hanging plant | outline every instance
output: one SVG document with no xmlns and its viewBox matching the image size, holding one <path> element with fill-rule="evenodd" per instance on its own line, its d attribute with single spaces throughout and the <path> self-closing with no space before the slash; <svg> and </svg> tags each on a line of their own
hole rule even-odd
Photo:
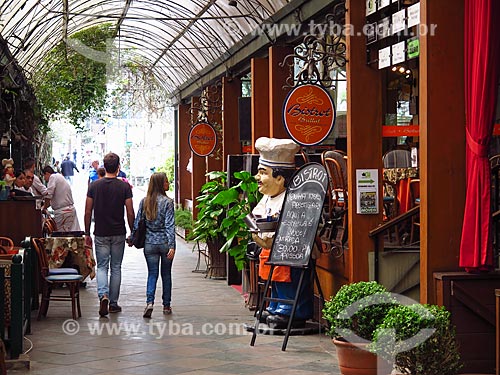
<svg viewBox="0 0 500 375">
<path fill-rule="evenodd" d="M 55 120 L 67 118 L 77 129 L 81 129 L 84 121 L 90 117 L 100 115 L 107 106 L 107 67 L 105 62 L 100 62 L 104 59 L 90 59 L 69 46 L 75 44 L 62 41 L 47 53 L 33 78 L 32 83 L 43 117 L 49 120 Z M 93 50 L 96 55 L 102 53 L 101 57 L 107 54 L 107 41 L 114 38 L 114 29 L 111 24 L 102 24 L 78 32 L 69 37 L 70 41 L 78 41 L 86 47 Z"/>
</svg>

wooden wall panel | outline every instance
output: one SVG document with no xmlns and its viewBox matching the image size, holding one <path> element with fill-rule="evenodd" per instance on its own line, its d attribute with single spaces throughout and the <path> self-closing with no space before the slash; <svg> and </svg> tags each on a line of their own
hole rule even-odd
<svg viewBox="0 0 500 375">
<path fill-rule="evenodd" d="M 223 170 L 227 170 L 227 156 L 230 155 L 241 154 L 241 146 L 239 138 L 239 122 L 238 99 L 241 95 L 241 80 L 237 78 L 222 77 L 222 94 L 223 106 L 222 119 L 223 139 L 222 143 L 223 153 Z"/>
<path fill-rule="evenodd" d="M 252 135 L 252 153 L 256 153 L 255 148 L 255 141 L 260 137 L 270 137 L 269 128 L 269 64 L 267 58 L 253 58 L 251 61 L 251 113 Z"/>
<path fill-rule="evenodd" d="M 421 36 L 420 75 L 420 190 L 421 286 L 420 303 L 436 303 L 436 298 L 433 283 L 433 272 L 458 270 L 458 260 L 465 199 L 465 115 L 464 92 L 464 0 L 443 0 L 438 2 L 430 0 L 421 0 L 421 23 L 429 26 L 438 25 L 433 34 L 428 33 Z"/>
<path fill-rule="evenodd" d="M 178 158 L 177 172 L 176 191 L 176 203 L 184 205 L 186 199 L 192 199 L 191 194 L 191 173 L 187 171 L 186 167 L 187 167 L 189 160 L 191 156 L 191 152 L 188 141 L 188 137 L 191 124 L 191 118 L 189 110 L 191 105 L 187 104 L 180 104 L 178 107 L 178 130 L 177 132 L 178 136 L 177 140 Z"/>
<path fill-rule="evenodd" d="M 367 66 L 366 61 L 366 38 L 362 35 L 352 35 L 348 34 L 346 39 L 347 45 L 347 101 L 348 105 L 347 116 L 348 171 L 349 219 L 349 249 L 351 261 L 348 266 L 349 272 L 349 281 L 368 280 L 369 274 L 368 253 L 374 249 L 373 241 L 368 236 L 368 232 L 382 222 L 382 204 L 380 204 L 380 213 L 371 215 L 356 214 L 356 189 L 355 185 L 356 169 L 366 169 L 371 168 L 379 170 L 379 182 L 381 182 L 382 158 L 382 99 L 381 74 L 376 66 Z M 366 21 L 365 9 L 366 5 L 365 0 L 347 0 L 346 24 L 352 24 L 355 30 L 361 30 Z"/>
</svg>

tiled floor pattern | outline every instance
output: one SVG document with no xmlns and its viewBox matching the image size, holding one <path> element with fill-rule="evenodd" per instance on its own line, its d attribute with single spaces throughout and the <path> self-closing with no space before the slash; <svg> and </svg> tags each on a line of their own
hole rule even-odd
<svg viewBox="0 0 500 375">
<path fill-rule="evenodd" d="M 129 374 L 153 375 L 160 374 L 219 375 L 223 374 L 306 375 L 339 374 L 334 347 L 329 338 L 322 333 L 304 336 L 290 336 L 286 352 L 280 351 L 284 336 L 258 335 L 255 346 L 250 346 L 251 335 L 242 328 L 244 323 L 253 323 L 253 315 L 245 306 L 243 297 L 223 280 L 206 279 L 203 274 L 192 272 L 196 264 L 196 256 L 192 251 L 192 245 L 178 238 L 178 249 L 173 268 L 173 315 L 163 316 L 161 310 L 161 289 L 157 290 L 156 299 L 158 306 L 150 320 L 142 318 L 145 300 L 146 267 L 142 251 L 127 247 L 122 270 L 122 288 L 119 302 L 124 312 L 109 315 L 109 319 L 98 316 L 98 304 L 95 278 L 81 291 L 82 307 L 82 317 L 75 323 L 71 319 L 70 305 L 65 302 L 51 302 L 46 319 L 37 322 L 35 311 L 32 332 L 28 337 L 34 347 L 28 352 L 31 368 L 29 372 L 17 363 L 8 374 L 27 373 L 35 375 L 96 375 Z M 25 341 L 25 349 L 30 348 L 30 342 Z"/>
</svg>

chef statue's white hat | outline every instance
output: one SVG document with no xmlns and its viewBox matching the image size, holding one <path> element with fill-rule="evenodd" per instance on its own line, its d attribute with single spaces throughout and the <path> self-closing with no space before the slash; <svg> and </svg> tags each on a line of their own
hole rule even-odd
<svg viewBox="0 0 500 375">
<path fill-rule="evenodd" d="M 9 167 L 13 167 L 14 162 L 12 158 L 8 159 L 3 159 L 2 162 L 3 167 L 5 168 Z"/>
<path fill-rule="evenodd" d="M 274 138 L 260 137 L 255 141 L 255 147 L 258 151 L 260 155 L 259 164 L 273 168 L 282 168 L 295 169 L 295 155 L 301 147 L 298 144 L 289 139 L 278 139 Z"/>
</svg>

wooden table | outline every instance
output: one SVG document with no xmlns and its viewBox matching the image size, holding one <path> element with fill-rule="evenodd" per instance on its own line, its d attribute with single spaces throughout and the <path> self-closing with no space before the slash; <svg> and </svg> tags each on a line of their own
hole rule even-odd
<svg viewBox="0 0 500 375">
<path fill-rule="evenodd" d="M 84 280 L 88 275 L 92 280 L 95 276 L 95 267 L 96 263 L 92 253 L 92 248 L 85 247 L 85 238 L 83 237 L 49 237 L 45 239 L 45 249 L 49 255 L 49 268 L 60 268 L 64 266 L 67 267 L 77 267 Z"/>
</svg>

